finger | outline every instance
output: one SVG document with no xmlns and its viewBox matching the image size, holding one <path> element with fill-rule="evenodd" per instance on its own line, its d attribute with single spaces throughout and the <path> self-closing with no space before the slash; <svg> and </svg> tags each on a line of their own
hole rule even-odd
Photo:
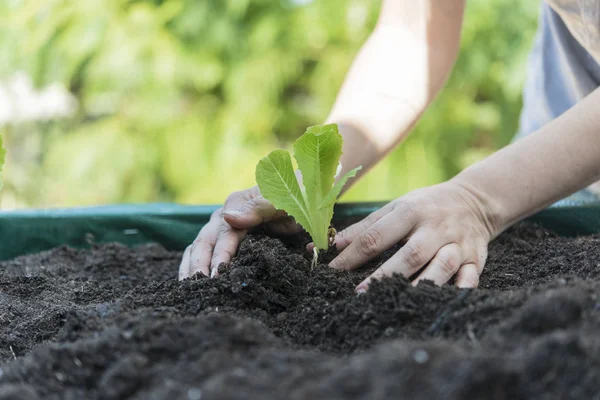
<svg viewBox="0 0 600 400">
<path fill-rule="evenodd" d="M 351 244 L 342 251 L 328 266 L 336 269 L 351 270 L 356 268 L 383 252 L 387 250 L 404 238 L 411 232 L 414 226 L 414 220 L 410 214 L 405 214 L 398 211 L 392 211 L 382 217 L 354 239 Z"/>
<path fill-rule="evenodd" d="M 334 241 L 338 250 L 342 250 L 349 246 L 360 234 L 364 232 L 383 217 L 389 213 L 393 208 L 391 203 L 370 214 L 367 217 L 356 223 L 337 233 Z M 312 251 L 311 247 L 310 251 Z"/>
<path fill-rule="evenodd" d="M 189 277 L 190 259 L 190 255 L 191 245 L 186 248 L 182 257 L 182 260 L 179 267 L 179 271 L 178 278 L 180 281 Z"/>
<path fill-rule="evenodd" d="M 441 286 L 447 282 L 456 274 L 460 267 L 463 260 L 462 251 L 461 247 L 456 243 L 451 243 L 442 247 L 437 253 L 430 263 L 425 269 L 412 283 L 416 286 L 421 280 L 428 280 L 433 281 L 436 285 Z"/>
<path fill-rule="evenodd" d="M 249 229 L 278 218 L 288 216 L 283 210 L 276 210 L 270 202 L 261 196 L 257 196 L 248 200 L 240 205 L 239 208 L 233 208 L 232 206 L 226 205 L 223 213 L 224 221 L 234 228 L 239 229 Z"/>
<path fill-rule="evenodd" d="M 425 230 L 422 229 L 417 231 L 399 251 L 395 254 L 371 275 L 358 285 L 356 289 L 359 292 L 366 290 L 373 279 L 379 279 L 384 276 L 390 276 L 395 273 L 399 273 L 408 278 L 416 272 L 432 259 L 435 255 L 445 244 L 442 236 L 433 231 Z"/>
<path fill-rule="evenodd" d="M 479 281 L 479 276 L 478 267 L 473 263 L 469 263 L 461 266 L 458 271 L 456 275 L 456 286 L 462 288 L 477 288 Z"/>
<path fill-rule="evenodd" d="M 224 262 L 227 263 L 235 256 L 240 242 L 247 235 L 247 230 L 241 230 L 235 229 L 225 223 L 222 223 L 216 243 L 213 250 L 213 254 L 210 267 L 210 274 L 211 278 L 218 275 L 218 268 L 220 264 Z"/>
<path fill-rule="evenodd" d="M 198 272 L 201 272 L 208 277 L 210 273 L 209 269 L 212 257 L 214 247 L 216 243 L 220 227 L 223 222 L 221 220 L 221 210 L 219 209 L 213 213 L 208 224 L 203 227 L 198 236 L 194 241 L 191 246 L 189 264 L 189 273 L 188 277 L 192 276 Z"/>
<path fill-rule="evenodd" d="M 481 275 L 485 266 L 487 260 L 488 254 L 488 242 L 484 242 L 477 246 L 476 256 L 475 260 L 476 260 L 475 264 L 477 268 L 478 275 Z"/>
</svg>

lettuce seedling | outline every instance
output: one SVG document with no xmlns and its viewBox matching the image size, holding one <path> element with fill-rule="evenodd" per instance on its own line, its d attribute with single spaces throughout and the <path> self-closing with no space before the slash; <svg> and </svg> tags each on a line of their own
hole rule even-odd
<svg viewBox="0 0 600 400">
<path fill-rule="evenodd" d="M 335 124 L 311 126 L 293 145 L 294 156 L 301 174 L 300 184 L 293 168 L 290 152 L 283 150 L 275 150 L 259 161 L 256 168 L 256 180 L 262 195 L 278 209 L 283 210 L 305 229 L 310 235 L 315 245 L 313 263 L 316 264 L 319 249 L 327 250 L 329 245 L 329 229 L 335 202 L 349 178 L 354 177 L 361 168 L 360 166 L 347 173 L 334 184 L 335 179 L 341 168 L 339 161 L 342 151 L 343 140 Z"/>
</svg>

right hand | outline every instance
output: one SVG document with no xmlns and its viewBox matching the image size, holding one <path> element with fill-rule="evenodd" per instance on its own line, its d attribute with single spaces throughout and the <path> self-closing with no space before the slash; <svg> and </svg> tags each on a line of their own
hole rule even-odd
<svg viewBox="0 0 600 400">
<path fill-rule="evenodd" d="M 179 269 L 179 281 L 188 278 L 201 271 L 206 276 L 215 277 L 218 273 L 218 268 L 221 263 L 230 261 L 236 253 L 239 244 L 246 235 L 248 230 L 263 224 L 271 231 L 278 234 L 286 234 L 298 232 L 302 229 L 296 222 L 283 211 L 275 209 L 270 202 L 260 195 L 260 189 L 256 186 L 246 190 L 232 193 L 226 200 L 224 206 L 216 210 L 211 216 L 210 220 L 200 231 L 193 243 L 186 248 Z"/>
</svg>

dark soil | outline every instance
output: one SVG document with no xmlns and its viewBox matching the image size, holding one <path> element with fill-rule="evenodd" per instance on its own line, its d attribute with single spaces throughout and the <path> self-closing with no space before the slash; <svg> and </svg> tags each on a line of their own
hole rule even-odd
<svg viewBox="0 0 600 400">
<path fill-rule="evenodd" d="M 212 280 L 199 275 L 180 283 L 176 277 L 181 255 L 153 244 L 132 249 L 112 244 L 81 251 L 64 247 L 0 264 L 0 399 L 236 399 L 477 399 L 600 399 L 600 237 L 562 238 L 532 225 L 519 225 L 491 243 L 487 265 L 478 290 L 460 290 L 450 285 L 440 288 L 426 282 L 414 287 L 399 275 L 374 283 L 365 295 L 356 296 L 353 287 L 385 260 L 394 250 L 357 272 L 337 272 L 322 265 L 311 270 L 309 256 L 302 251 L 305 237 L 281 240 L 257 233 L 247 237 L 231 265 L 221 267 L 221 277 Z"/>
</svg>

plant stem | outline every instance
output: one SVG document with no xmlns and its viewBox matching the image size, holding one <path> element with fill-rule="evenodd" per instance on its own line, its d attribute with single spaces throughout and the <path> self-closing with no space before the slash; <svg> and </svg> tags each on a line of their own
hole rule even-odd
<svg viewBox="0 0 600 400">
<path fill-rule="evenodd" d="M 318 250 L 316 246 L 314 247 L 313 248 L 313 257 L 311 265 L 311 268 L 313 268 L 317 266 L 318 260 Z"/>
</svg>

